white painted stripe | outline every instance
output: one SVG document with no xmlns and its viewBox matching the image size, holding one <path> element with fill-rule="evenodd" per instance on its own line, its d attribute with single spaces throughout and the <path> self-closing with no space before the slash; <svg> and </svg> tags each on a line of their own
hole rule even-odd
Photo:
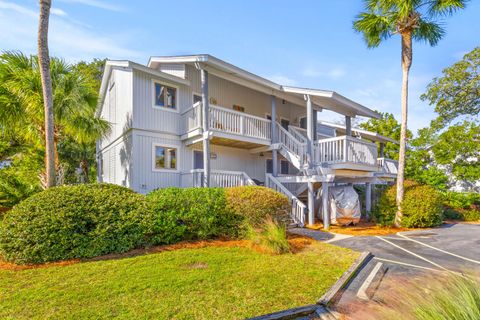
<svg viewBox="0 0 480 320">
<path fill-rule="evenodd" d="M 478 264 L 480 264 L 480 261 L 479 261 L 455 254 L 444 250 L 419 241 L 414 239 L 412 239 L 400 233 L 397 233 L 398 236 L 405 238 L 405 239 L 422 245 L 427 247 L 438 251 L 455 257 L 468 261 Z"/>
<path fill-rule="evenodd" d="M 393 246 L 414 256 L 431 264 L 437 267 L 446 271 L 450 271 L 449 270 L 438 264 L 413 252 L 406 249 L 396 244 L 395 244 L 388 240 L 381 238 L 383 237 L 377 236 L 375 237 Z"/>
<path fill-rule="evenodd" d="M 445 271 L 427 267 L 407 263 L 393 260 L 381 258 L 375 257 L 373 258 L 380 261 L 382 261 L 397 264 L 406 266 L 411 267 L 428 270 L 430 271 L 443 272 L 441 273 L 445 272 Z"/>
<path fill-rule="evenodd" d="M 369 275 L 365 280 L 362 285 L 357 292 L 357 297 L 363 300 L 369 300 L 369 298 L 366 292 L 371 284 L 374 278 L 384 263 L 378 262 L 372 270 Z"/>
</svg>

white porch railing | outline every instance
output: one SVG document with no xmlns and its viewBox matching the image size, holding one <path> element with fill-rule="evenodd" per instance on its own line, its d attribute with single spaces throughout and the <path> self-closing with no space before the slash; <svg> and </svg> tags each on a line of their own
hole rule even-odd
<svg viewBox="0 0 480 320">
<path fill-rule="evenodd" d="M 377 161 L 377 163 L 383 173 L 392 174 L 397 174 L 398 172 L 398 161 L 392 159 L 384 158 L 378 158 Z"/>
<path fill-rule="evenodd" d="M 265 186 L 269 188 L 273 189 L 285 195 L 290 199 L 292 208 L 291 211 L 291 216 L 295 223 L 298 223 L 302 228 L 305 224 L 305 219 L 307 211 L 306 205 L 304 204 L 274 177 L 270 174 L 266 174 L 266 179 Z"/>
<path fill-rule="evenodd" d="M 375 144 L 349 136 L 340 136 L 331 138 L 318 140 L 314 142 L 314 160 L 316 164 L 325 163 L 351 163 L 377 166 L 377 148 Z"/>
<path fill-rule="evenodd" d="M 288 127 L 288 131 L 298 140 L 303 143 L 307 143 L 308 142 L 307 135 L 307 130 L 302 128 L 290 125 Z"/>
<path fill-rule="evenodd" d="M 201 102 L 197 102 L 190 108 L 183 113 L 184 120 L 185 126 L 185 132 L 189 132 L 193 130 L 201 128 Z"/>
<path fill-rule="evenodd" d="M 270 120 L 240 112 L 213 105 L 210 105 L 209 110 L 210 110 L 209 125 L 212 130 L 240 135 L 248 137 L 257 138 L 267 140 L 271 140 L 271 124 Z"/>
<path fill-rule="evenodd" d="M 219 187 L 221 188 L 230 187 L 252 185 L 256 185 L 254 181 L 244 172 L 234 171 L 212 170 L 210 177 L 210 187 Z M 204 169 L 196 169 L 188 172 L 182 173 L 182 187 L 202 187 L 204 184 Z"/>
<path fill-rule="evenodd" d="M 277 129 L 276 131 L 278 140 L 277 141 L 283 144 L 286 149 L 296 155 L 299 159 L 301 164 L 306 163 L 307 159 L 307 143 L 302 140 L 298 140 L 295 136 L 284 128 L 277 122 Z"/>
</svg>

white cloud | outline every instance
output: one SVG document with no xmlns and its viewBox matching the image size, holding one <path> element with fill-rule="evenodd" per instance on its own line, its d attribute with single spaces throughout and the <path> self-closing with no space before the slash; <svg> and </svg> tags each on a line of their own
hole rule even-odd
<svg viewBox="0 0 480 320">
<path fill-rule="evenodd" d="M 95 0 L 59 0 L 61 1 L 69 3 L 75 3 L 79 4 L 93 7 L 111 11 L 123 11 L 126 10 L 122 7 L 118 5 L 111 3 L 103 1 Z"/>
<path fill-rule="evenodd" d="M 136 51 L 128 48 L 126 42 L 128 35 L 119 33 L 117 34 L 103 34 L 97 30 L 92 30 L 80 22 L 67 18 L 67 13 L 59 9 L 55 9 L 52 13 L 49 31 L 49 41 L 50 51 L 52 55 L 62 57 L 69 61 L 75 61 L 89 59 L 96 57 L 101 58 L 106 57 L 113 58 L 130 59 L 144 56 Z M 38 12 L 29 8 L 0 0 L 0 30 L 6 30 L 10 31 L 0 33 L 0 48 L 8 50 L 20 50 L 28 54 L 36 53 L 37 35 Z"/>
<path fill-rule="evenodd" d="M 310 77 L 315 78 L 324 77 L 335 80 L 339 79 L 346 75 L 346 72 L 344 68 L 340 67 L 335 67 L 328 70 L 322 70 L 319 68 L 311 67 L 307 67 L 303 70 L 302 75 L 306 77 Z"/>
<path fill-rule="evenodd" d="M 276 74 L 274 75 L 268 76 L 267 78 L 276 83 L 281 84 L 279 85 L 293 86 L 297 85 L 297 81 L 284 75 L 280 74 Z"/>
<path fill-rule="evenodd" d="M 61 9 L 57 8 L 51 8 L 51 10 L 50 11 L 52 15 L 61 16 L 67 16 L 67 13 Z"/>
</svg>

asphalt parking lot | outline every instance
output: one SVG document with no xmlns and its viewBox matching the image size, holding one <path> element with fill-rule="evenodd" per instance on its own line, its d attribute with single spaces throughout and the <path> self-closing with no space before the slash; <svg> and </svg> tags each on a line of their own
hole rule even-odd
<svg viewBox="0 0 480 320">
<path fill-rule="evenodd" d="M 384 236 L 368 236 L 350 237 L 338 240 L 332 239 L 328 241 L 332 244 L 358 251 L 368 251 L 372 253 L 373 257 L 350 282 L 337 300 L 335 308 L 344 312 L 349 310 L 349 305 L 361 301 L 365 303 L 375 299 L 376 293 L 388 291 L 392 285 L 401 285 L 399 278 L 419 283 L 427 276 L 438 273 L 480 273 L 480 224 L 449 224 L 438 228 L 426 230 L 403 232 L 394 235 Z"/>
</svg>

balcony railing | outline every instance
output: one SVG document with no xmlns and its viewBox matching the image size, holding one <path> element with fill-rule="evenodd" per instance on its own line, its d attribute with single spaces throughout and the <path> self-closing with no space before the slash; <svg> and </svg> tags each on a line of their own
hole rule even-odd
<svg viewBox="0 0 480 320">
<path fill-rule="evenodd" d="M 381 168 L 381 172 L 384 173 L 395 175 L 398 173 L 398 161 L 386 158 L 378 158 L 377 161 L 378 166 Z"/>
<path fill-rule="evenodd" d="M 349 136 L 340 136 L 332 138 L 318 140 L 314 142 L 314 162 L 318 164 L 325 163 L 333 164 L 342 163 L 349 163 L 376 166 L 377 164 L 377 148 L 375 144 Z"/>
<path fill-rule="evenodd" d="M 230 187 L 251 185 L 255 185 L 255 182 L 244 172 L 234 171 L 216 170 L 212 170 L 210 176 L 210 187 L 219 187 L 221 188 Z M 202 187 L 204 184 L 204 169 L 196 169 L 186 172 L 182 172 L 182 182 L 181 180 L 182 187 Z"/>
</svg>

